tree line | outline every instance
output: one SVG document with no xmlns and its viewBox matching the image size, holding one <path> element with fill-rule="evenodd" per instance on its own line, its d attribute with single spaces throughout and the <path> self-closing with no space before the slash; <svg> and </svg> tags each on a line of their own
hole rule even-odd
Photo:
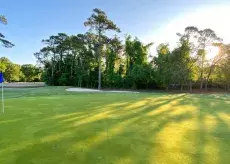
<svg viewBox="0 0 230 164">
<path fill-rule="evenodd" d="M 72 35 L 70 36 L 64 33 L 60 33 L 53 35 L 46 39 L 42 40 L 43 47 L 39 52 L 33 53 L 37 60 L 43 67 L 42 79 L 49 85 L 59 85 L 95 88 L 101 89 L 101 87 L 106 88 L 144 89 L 166 89 L 173 88 L 183 90 L 189 90 L 190 92 L 194 89 L 199 89 L 206 92 L 209 88 L 216 87 L 222 88 L 226 90 L 230 90 L 230 44 L 224 44 L 219 36 L 211 29 L 199 29 L 193 26 L 186 27 L 183 33 L 177 33 L 178 37 L 177 46 L 171 51 L 168 43 L 163 43 L 157 46 L 156 55 L 151 55 L 150 48 L 154 43 L 144 44 L 136 37 L 126 35 L 123 41 L 117 35 L 121 30 L 114 22 L 110 20 L 104 11 L 96 8 L 88 19 L 83 24 L 90 30 L 83 34 Z M 210 58 L 210 50 L 214 47 L 218 48 L 218 53 Z M 111 36 L 112 32 L 115 35 Z"/>
<path fill-rule="evenodd" d="M 183 90 L 186 86 L 191 92 L 194 87 L 203 90 L 208 90 L 209 85 L 218 86 L 226 89 L 230 89 L 230 70 L 229 66 L 230 62 L 230 45 L 223 44 L 222 41 L 212 29 L 201 29 L 191 26 L 186 28 L 183 34 L 178 33 L 178 43 L 177 47 L 170 51 L 169 44 L 165 43 L 160 44 L 157 48 L 157 55 L 152 57 L 149 49 L 153 43 L 143 44 L 138 38 L 134 38 L 129 35 L 125 36 L 125 41 L 122 41 L 116 34 L 112 37 L 109 37 L 106 32 L 111 31 L 118 33 L 121 31 L 117 25 L 108 18 L 105 12 L 99 9 L 94 9 L 92 15 L 88 18 L 84 24 L 90 30 L 86 33 L 69 36 L 64 33 L 60 33 L 42 41 L 45 46 L 38 52 L 34 55 L 44 67 L 45 81 L 50 85 L 68 85 L 81 87 L 104 88 L 122 88 L 145 89 L 157 88 L 166 89 L 175 87 Z M 207 58 L 210 48 L 216 46 L 219 50 L 218 54 L 211 59 Z"/>
<path fill-rule="evenodd" d="M 34 66 L 35 65 L 30 64 L 26 64 L 22 65 L 16 64 L 12 62 L 7 58 L 5 57 L 1 57 L 0 60 L 0 71 L 3 72 L 4 76 L 4 80 L 7 82 L 40 82 L 42 78 L 42 72 L 43 72 L 42 68 Z"/>
</svg>

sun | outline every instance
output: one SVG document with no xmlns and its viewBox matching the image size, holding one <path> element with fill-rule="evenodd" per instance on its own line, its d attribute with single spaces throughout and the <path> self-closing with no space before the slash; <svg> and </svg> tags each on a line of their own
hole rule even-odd
<svg viewBox="0 0 230 164">
<path fill-rule="evenodd" d="M 217 47 L 212 46 L 212 48 L 211 46 L 207 52 L 207 55 L 206 56 L 208 60 L 215 58 L 216 54 L 217 56 L 219 52 L 219 48 Z"/>
</svg>

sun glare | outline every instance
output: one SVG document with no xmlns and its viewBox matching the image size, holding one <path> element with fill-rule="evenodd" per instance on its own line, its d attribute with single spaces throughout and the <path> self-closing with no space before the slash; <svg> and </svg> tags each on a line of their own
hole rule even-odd
<svg viewBox="0 0 230 164">
<path fill-rule="evenodd" d="M 218 56 L 219 50 L 219 48 L 217 47 L 211 47 L 208 51 L 206 56 L 208 60 L 209 59 L 213 59 L 217 54 Z"/>
</svg>

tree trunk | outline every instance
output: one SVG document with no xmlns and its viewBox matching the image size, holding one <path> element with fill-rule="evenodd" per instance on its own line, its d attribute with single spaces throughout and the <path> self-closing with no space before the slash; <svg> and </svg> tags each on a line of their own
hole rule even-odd
<svg viewBox="0 0 230 164">
<path fill-rule="evenodd" d="M 100 55 L 101 56 L 99 51 L 99 65 L 98 70 L 99 68 L 98 73 L 98 90 L 102 89 L 101 88 L 101 59 Z"/>
<path fill-rule="evenodd" d="M 204 56 L 202 56 L 202 62 L 201 66 L 202 64 L 201 70 L 202 68 L 201 73 L 201 77 L 200 90 L 201 92 L 203 90 L 203 86 L 204 78 L 203 80 L 204 68 Z"/>
<path fill-rule="evenodd" d="M 230 84 L 227 84 L 227 91 L 230 91 Z"/>
<path fill-rule="evenodd" d="M 166 90 L 167 92 L 169 89 L 167 85 Z"/>
<path fill-rule="evenodd" d="M 128 75 L 129 71 L 129 59 L 128 61 L 129 57 L 127 55 L 126 60 L 126 75 Z"/>
<path fill-rule="evenodd" d="M 201 80 L 200 87 L 200 91 L 204 90 L 203 89 L 203 77 Z"/>
<path fill-rule="evenodd" d="M 101 52 L 100 54 L 101 41 L 100 43 L 101 37 L 100 39 L 101 35 L 101 31 L 99 29 L 99 44 L 97 52 L 98 50 L 98 90 L 102 89 L 101 88 Z"/>
<path fill-rule="evenodd" d="M 60 55 L 59 68 L 59 72 L 62 72 L 62 63 L 63 55 L 61 51 Z"/>
<path fill-rule="evenodd" d="M 192 91 L 192 81 L 190 79 L 189 84 L 189 89 L 191 93 Z"/>
<path fill-rule="evenodd" d="M 180 92 L 183 92 L 183 84 L 181 84 L 180 88 Z"/>
<path fill-rule="evenodd" d="M 205 83 L 205 92 L 209 91 L 208 90 L 208 80 L 206 78 Z"/>
<path fill-rule="evenodd" d="M 73 77 L 73 69 L 74 69 L 76 68 L 72 68 L 76 66 L 75 58 L 75 54 L 73 57 L 73 59 L 71 63 L 71 77 Z"/>
<path fill-rule="evenodd" d="M 73 75 L 73 64 L 71 62 L 71 79 Z"/>
<path fill-rule="evenodd" d="M 52 60 L 52 67 L 51 65 L 52 69 L 51 67 L 52 80 L 52 84 L 54 87 L 54 62 Z"/>
<path fill-rule="evenodd" d="M 51 73 L 53 75 L 51 75 L 53 79 L 54 75 L 54 70 L 53 65 L 52 63 L 52 68 Z"/>
<path fill-rule="evenodd" d="M 52 60 L 51 65 L 51 69 L 52 81 L 52 85 L 54 85 L 54 70 L 55 68 L 54 63 L 56 56 L 57 55 L 53 52 Z M 53 47 L 54 49 L 54 46 Z"/>
<path fill-rule="evenodd" d="M 51 73 L 52 79 L 54 75 L 54 63 L 52 58 L 52 60 Z"/>
<path fill-rule="evenodd" d="M 82 78 L 80 78 L 80 89 L 82 86 Z"/>
</svg>

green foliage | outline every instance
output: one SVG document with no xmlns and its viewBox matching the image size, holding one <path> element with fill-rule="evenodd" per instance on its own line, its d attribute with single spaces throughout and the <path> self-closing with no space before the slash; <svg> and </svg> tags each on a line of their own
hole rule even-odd
<svg viewBox="0 0 230 164">
<path fill-rule="evenodd" d="M 211 29 L 207 28 L 201 30 L 193 26 L 186 27 L 183 33 L 177 33 L 179 40 L 177 47 L 170 51 L 168 44 L 160 44 L 157 49 L 157 54 L 152 60 L 149 50 L 153 43 L 143 44 L 137 37 L 133 39 L 130 35 L 127 35 L 124 42 L 117 36 L 112 36 L 110 32 L 121 32 L 120 28 L 111 20 L 110 20 L 105 12 L 95 7 L 92 14 L 83 24 L 90 29 L 86 34 L 79 34 L 70 36 L 64 33 L 59 33 L 41 41 L 45 46 L 38 52 L 34 54 L 38 63 L 42 66 L 41 68 L 28 64 L 20 66 L 11 62 L 6 58 L 0 58 L 0 71 L 4 72 L 6 81 L 39 81 L 43 80 L 49 85 L 63 85 L 94 88 L 97 86 L 100 90 L 102 83 L 104 88 L 132 88 L 136 89 L 159 88 L 163 88 L 168 89 L 169 86 L 181 86 L 181 91 L 185 85 L 190 86 L 190 92 L 192 89 L 192 85 L 199 83 L 202 91 L 204 84 L 207 91 L 208 84 L 222 85 L 220 87 L 230 88 L 230 73 L 229 63 L 230 45 L 222 43 L 222 39 Z M 208 59 L 209 49 L 214 46 L 218 47 L 221 52 L 212 59 Z M 8 41 L 2 33 L 0 33 L 0 43 L 5 47 L 9 48 L 15 45 Z M 0 15 L 0 21 L 4 26 L 8 23 L 5 16 Z"/>
<path fill-rule="evenodd" d="M 95 31 L 96 35 L 95 33 L 97 39 L 95 47 L 96 47 L 96 52 L 98 60 L 98 89 L 101 89 L 101 64 L 102 50 L 103 46 L 106 41 L 105 40 L 106 36 L 103 36 L 103 34 L 107 31 L 111 30 L 113 31 L 120 32 L 120 30 L 117 26 L 117 25 L 112 22 L 114 21 L 109 20 L 105 12 L 100 9 L 96 8 L 93 11 L 93 13 L 87 20 L 84 24 L 86 27 L 90 27 L 90 31 Z"/>
<path fill-rule="evenodd" d="M 33 81 L 33 78 L 35 74 L 35 66 L 31 64 L 26 64 L 21 66 L 21 70 L 24 75 L 25 81 Z"/>
<path fill-rule="evenodd" d="M 4 35 L 0 32 L 0 42 L 2 45 L 3 46 L 7 48 L 10 48 L 14 46 L 10 41 L 6 40 Z M 1 15 L 0 16 L 0 23 L 3 23 L 5 26 L 7 24 L 7 20 L 5 16 Z"/>
<path fill-rule="evenodd" d="M 63 73 L 58 80 L 59 84 L 63 86 L 66 86 L 64 85 L 68 84 L 68 74 L 67 73 Z"/>
<path fill-rule="evenodd" d="M 154 43 L 150 43 L 146 45 L 145 45 L 137 38 L 136 37 L 133 41 L 131 37 L 131 36 L 128 35 L 126 38 L 125 45 L 126 69 L 126 75 L 127 77 L 125 79 L 126 87 L 131 87 L 135 89 L 138 88 L 148 88 L 149 84 L 149 83 L 153 82 L 151 75 L 152 75 L 152 67 L 149 63 L 148 65 L 148 57 L 149 53 L 148 51 L 149 47 Z"/>
<path fill-rule="evenodd" d="M 42 68 L 37 67 L 31 64 L 24 64 L 26 65 L 22 65 L 21 68 L 22 74 L 25 76 L 21 77 L 27 82 L 37 82 L 41 81 L 41 76 L 43 71 Z"/>
<path fill-rule="evenodd" d="M 87 20 L 84 24 L 85 26 L 89 26 L 91 30 L 95 30 L 99 35 L 103 33 L 108 30 L 114 30 L 118 32 L 120 32 L 120 29 L 110 20 L 108 18 L 105 12 L 100 9 L 96 8 L 93 11 L 93 13 Z"/>
<path fill-rule="evenodd" d="M 0 60 L 0 70 L 1 72 L 5 72 L 6 68 L 7 70 L 7 65 L 12 62 L 7 58 L 5 57 L 1 57 Z"/>
<path fill-rule="evenodd" d="M 157 57 L 154 57 L 153 62 L 155 67 L 156 75 L 155 79 L 157 83 L 160 88 L 166 88 L 167 90 L 169 83 L 170 85 L 171 75 L 171 71 L 170 54 L 169 45 L 167 44 L 160 44 L 157 48 Z"/>
<path fill-rule="evenodd" d="M 219 63 L 218 64 L 218 65 L 214 71 L 216 71 L 216 73 L 214 73 L 214 78 L 216 74 L 217 77 L 215 78 L 219 83 L 224 84 L 228 87 L 226 89 L 230 90 L 230 44 L 218 44 L 220 45 L 216 45 L 218 46 L 220 50 L 219 55 L 221 55 L 221 59 Z"/>
<path fill-rule="evenodd" d="M 189 82 L 189 80 L 192 80 L 193 74 L 192 76 L 193 71 L 192 71 L 194 66 L 195 60 L 194 61 L 190 55 L 191 53 L 191 49 L 189 43 L 185 40 L 181 40 L 181 45 L 179 45 L 179 47 L 173 50 L 170 58 L 171 70 L 171 74 L 172 80 L 174 84 L 176 83 L 182 85 Z"/>
<path fill-rule="evenodd" d="M 20 65 L 15 64 L 11 63 L 10 62 L 7 66 L 7 67 L 4 73 L 4 77 L 7 82 L 15 82 L 19 81 L 20 77 Z"/>
<path fill-rule="evenodd" d="M 152 78 L 152 69 L 150 65 L 145 64 L 143 65 L 135 65 L 132 70 L 130 75 L 133 82 L 133 84 L 132 88 L 136 89 L 147 88 L 148 88 L 148 84 L 152 82 L 151 80 Z"/>
<path fill-rule="evenodd" d="M 146 45 L 145 45 L 138 40 L 138 38 L 135 38 L 133 41 L 130 35 L 126 37 L 125 48 L 125 52 L 127 60 L 127 66 L 128 74 L 131 71 L 133 66 L 137 64 L 138 65 L 146 64 L 147 62 L 148 52 L 148 48 L 154 43 L 150 43 Z"/>
<path fill-rule="evenodd" d="M 110 88 L 114 88 L 118 87 L 115 85 L 120 83 L 118 82 L 121 82 L 122 69 L 119 65 L 119 68 L 116 68 L 116 64 L 122 64 L 120 63 L 119 62 L 120 57 L 121 59 L 120 53 L 122 49 L 122 44 L 118 37 L 114 37 L 116 38 L 111 39 L 109 43 L 106 47 L 105 58 L 105 67 L 104 80 L 105 86 Z"/>
<path fill-rule="evenodd" d="M 22 71 L 20 71 L 19 77 L 19 81 L 22 82 L 26 82 L 26 78 Z"/>
<path fill-rule="evenodd" d="M 4 73 L 4 77 L 5 81 L 11 82 L 12 80 L 12 82 L 17 81 L 19 81 L 20 70 L 20 66 L 11 62 L 8 58 L 4 57 L 0 58 L 0 71 Z"/>
<path fill-rule="evenodd" d="M 79 34 L 70 36 L 64 33 L 59 33 L 48 38 L 42 41 L 44 47 L 38 52 L 34 54 L 40 64 L 44 66 L 43 73 L 40 77 L 45 80 L 48 85 L 59 85 L 98 88 L 100 89 L 102 83 L 104 88 L 127 88 L 142 89 L 155 88 L 167 89 L 172 86 L 181 86 L 182 91 L 184 86 L 189 86 L 191 92 L 193 84 L 197 86 L 199 82 L 202 89 L 204 83 L 207 87 L 208 83 L 212 84 L 217 83 L 221 85 L 226 85 L 230 84 L 229 79 L 229 72 L 228 61 L 224 54 L 229 54 L 229 49 L 220 44 L 221 40 L 213 30 L 209 29 L 199 30 L 197 27 L 191 26 L 185 28 L 184 33 L 177 33 L 179 40 L 177 47 L 170 51 L 168 44 L 161 43 L 157 48 L 157 54 L 152 60 L 149 49 L 154 43 L 144 44 L 137 38 L 133 38 L 129 35 L 126 36 L 125 41 L 120 40 L 118 36 L 107 35 L 107 31 L 121 32 L 115 23 L 108 18 L 106 13 L 99 9 L 94 9 L 92 14 L 83 25 L 90 28 L 88 32 L 84 34 Z M 207 60 L 208 48 L 215 45 L 220 47 L 223 50 L 222 55 L 218 55 L 213 61 Z M 4 64 L 0 64 L 0 69 L 5 70 Z M 32 79 L 25 74 L 25 79 Z"/>
<path fill-rule="evenodd" d="M 7 82 L 19 82 L 17 81 L 23 82 L 27 81 L 28 82 L 36 81 L 37 82 L 41 81 L 41 79 L 42 69 L 35 66 L 31 64 L 23 65 L 21 66 L 17 64 L 12 63 L 8 58 L 4 57 L 0 58 L 0 71 L 4 73 L 4 77 Z"/>
</svg>

